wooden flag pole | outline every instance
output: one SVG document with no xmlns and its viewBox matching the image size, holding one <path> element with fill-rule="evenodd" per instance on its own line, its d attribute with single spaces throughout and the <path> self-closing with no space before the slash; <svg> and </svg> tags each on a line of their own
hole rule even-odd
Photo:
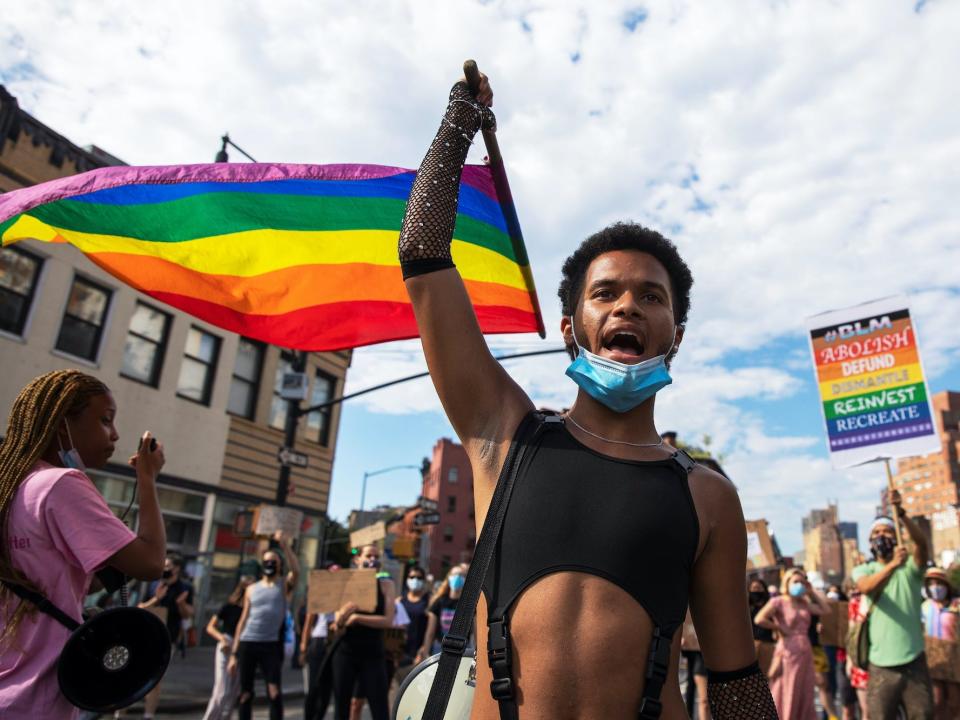
<svg viewBox="0 0 960 720">
<path fill-rule="evenodd" d="M 902 546 L 902 540 L 900 522 L 898 507 L 893 504 L 892 499 L 892 494 L 895 490 L 892 471 L 889 457 L 884 459 L 885 464 L 888 484 L 888 493 L 890 501 L 890 505 L 894 508 L 893 517 L 895 525 L 896 538 L 898 546 Z"/>
<path fill-rule="evenodd" d="M 496 191 L 507 223 L 512 244 L 529 290 L 534 308 L 538 329 L 538 333 L 541 338 L 545 338 L 545 329 L 532 274 L 523 243 L 522 235 L 497 138 L 494 130 L 482 128 L 482 134 L 487 152 L 487 157 Z M 470 59 L 464 62 L 463 71 L 470 92 L 476 97 L 481 81 L 480 71 L 475 61 Z"/>
</svg>

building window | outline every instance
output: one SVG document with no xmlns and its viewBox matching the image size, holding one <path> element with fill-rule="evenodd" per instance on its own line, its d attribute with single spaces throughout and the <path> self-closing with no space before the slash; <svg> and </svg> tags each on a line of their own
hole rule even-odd
<svg viewBox="0 0 960 720">
<path fill-rule="evenodd" d="M 178 385 L 177 394 L 182 397 L 209 406 L 219 352 L 220 338 L 192 326 L 188 332 Z"/>
<path fill-rule="evenodd" d="M 331 406 L 324 409 L 309 413 L 306 420 L 306 437 L 325 446 L 329 444 L 329 437 Z M 318 369 L 315 376 L 309 404 L 310 407 L 329 401 L 333 398 L 336 382 L 335 378 Z"/>
<path fill-rule="evenodd" d="M 457 483 L 458 479 L 458 467 L 451 467 L 448 471 L 448 483 Z"/>
<path fill-rule="evenodd" d="M 288 351 L 281 351 L 281 355 L 276 369 L 273 396 L 271 404 L 271 408 L 269 422 L 270 426 L 280 430 L 285 430 L 285 421 L 287 413 L 288 401 L 282 398 L 280 394 L 284 374 L 293 372 L 293 366 L 294 356 L 292 352 Z"/>
<path fill-rule="evenodd" d="M 77 357 L 93 361 L 98 353 L 103 327 L 111 296 L 111 290 L 78 276 L 74 278 L 61 327 L 56 343 L 56 349 Z"/>
<path fill-rule="evenodd" d="M 448 496 L 448 501 L 447 512 L 452 513 L 456 512 L 456 496 Z"/>
<path fill-rule="evenodd" d="M 443 538 L 444 536 L 444 542 L 452 542 L 454 535 L 454 530 L 452 525 L 446 525 L 444 528 Z"/>
<path fill-rule="evenodd" d="M 256 399 L 258 392 L 265 346 L 262 343 L 241 337 L 239 343 L 230 389 L 227 408 L 229 413 L 250 419 L 254 418 Z"/>
<path fill-rule="evenodd" d="M 35 292 L 42 263 L 41 259 L 28 252 L 12 248 L 2 248 L 0 252 L 0 329 L 15 335 L 22 335 Z"/>
<path fill-rule="evenodd" d="M 125 377 L 145 383 L 154 387 L 158 387 L 171 319 L 171 315 L 138 301 L 131 321 L 125 344 L 123 359 L 120 373 Z"/>
</svg>

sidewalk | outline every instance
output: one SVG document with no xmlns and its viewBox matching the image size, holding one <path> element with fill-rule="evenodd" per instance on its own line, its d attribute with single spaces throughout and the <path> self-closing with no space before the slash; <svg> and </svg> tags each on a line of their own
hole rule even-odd
<svg viewBox="0 0 960 720">
<path fill-rule="evenodd" d="M 217 650 L 214 645 L 190 648 L 183 659 L 177 651 L 173 656 L 161 684 L 161 694 L 158 712 L 174 714 L 202 711 L 206 708 L 214 682 L 214 654 Z M 303 677 L 301 669 L 293 670 L 288 660 L 284 663 L 281 683 L 285 704 L 302 704 L 303 694 Z M 266 690 L 262 677 L 258 676 L 255 686 L 255 703 L 259 704 L 266 698 Z M 127 708 L 125 714 L 135 717 L 143 711 L 142 701 Z"/>
</svg>

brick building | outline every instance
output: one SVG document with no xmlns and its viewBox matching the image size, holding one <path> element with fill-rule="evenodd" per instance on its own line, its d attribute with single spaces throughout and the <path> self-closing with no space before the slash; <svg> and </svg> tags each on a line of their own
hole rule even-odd
<svg viewBox="0 0 960 720">
<path fill-rule="evenodd" d="M 440 438 L 433 448 L 429 471 L 424 474 L 421 496 L 437 501 L 440 523 L 429 527 L 423 533 L 421 539 L 421 561 L 427 563 L 428 571 L 440 580 L 452 565 L 471 560 L 476 540 L 472 468 L 463 446 L 447 438 Z"/>
<path fill-rule="evenodd" d="M 960 461 L 960 392 L 943 391 L 931 397 L 935 419 L 939 433 L 941 445 L 940 451 L 929 455 L 904 458 L 897 462 L 893 485 L 901 492 L 904 507 L 910 516 L 922 516 L 930 520 L 934 554 L 941 561 L 940 555 L 948 551 L 952 559 L 960 549 L 960 529 L 957 517 L 957 509 L 960 502 Z"/>
</svg>

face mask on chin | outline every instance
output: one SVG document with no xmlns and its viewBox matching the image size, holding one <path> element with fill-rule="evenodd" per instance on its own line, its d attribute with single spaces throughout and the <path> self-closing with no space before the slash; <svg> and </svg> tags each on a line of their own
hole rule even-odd
<svg viewBox="0 0 960 720">
<path fill-rule="evenodd" d="M 593 398 L 615 412 L 624 413 L 635 408 L 657 393 L 662 388 L 672 383 L 672 379 L 666 367 L 666 359 L 675 346 L 676 338 L 667 353 L 633 364 L 625 364 L 599 356 L 586 350 L 576 338 L 571 317 L 571 330 L 578 353 L 576 359 L 568 366 L 566 373 L 577 385 Z"/>
</svg>

